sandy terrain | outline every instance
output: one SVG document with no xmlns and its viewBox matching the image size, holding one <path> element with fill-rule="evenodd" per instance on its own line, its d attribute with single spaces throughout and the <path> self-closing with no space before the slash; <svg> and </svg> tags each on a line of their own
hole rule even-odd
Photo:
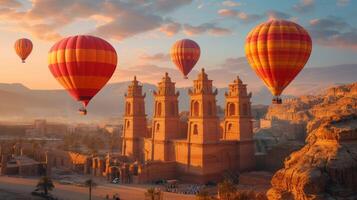
<svg viewBox="0 0 357 200">
<path fill-rule="evenodd" d="M 121 198 L 125 200 L 143 200 L 146 189 L 120 185 L 107 184 L 103 184 L 96 187 L 93 191 L 92 200 L 103 200 L 106 194 L 112 195 L 118 193 Z M 29 194 L 33 191 L 38 181 L 37 179 L 23 178 L 14 177 L 0 176 L 0 192 L 5 191 L 8 193 Z M 55 196 L 61 199 L 66 200 L 77 200 L 88 199 L 88 188 L 70 185 L 65 185 L 59 184 L 55 182 L 55 189 L 51 193 Z M 191 200 L 196 199 L 191 195 L 183 195 L 164 192 L 164 199 L 171 200 Z M 8 200 L 11 200 L 15 198 L 8 198 Z"/>
</svg>

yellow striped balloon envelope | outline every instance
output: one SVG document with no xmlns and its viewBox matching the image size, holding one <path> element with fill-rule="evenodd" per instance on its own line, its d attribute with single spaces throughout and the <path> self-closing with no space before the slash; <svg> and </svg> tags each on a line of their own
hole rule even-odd
<svg viewBox="0 0 357 200">
<path fill-rule="evenodd" d="M 184 76 L 185 80 L 186 79 L 188 74 L 192 69 L 198 61 L 200 56 L 200 48 L 198 44 L 194 41 L 189 39 L 185 39 L 177 41 L 173 46 L 172 46 L 170 54 L 172 62 L 174 63 Z"/>
<path fill-rule="evenodd" d="M 50 49 L 48 57 L 49 67 L 50 71 L 57 80 L 69 93 L 75 100 L 82 102 L 84 107 L 79 110 L 81 114 L 86 114 L 86 107 L 91 99 L 94 97 L 109 80 L 115 71 L 117 63 L 117 55 L 115 49 L 106 41 L 97 37 L 86 35 L 78 35 L 62 39 L 58 42 Z"/>
<path fill-rule="evenodd" d="M 16 41 L 14 45 L 15 51 L 20 58 L 21 58 L 23 64 L 24 63 L 25 63 L 26 58 L 29 56 L 33 48 L 33 44 L 32 44 L 31 40 L 25 38 L 21 38 Z"/>
<path fill-rule="evenodd" d="M 279 97 L 283 91 L 302 69 L 309 59 L 312 49 L 312 41 L 307 31 L 302 27 L 294 22 L 283 20 L 271 20 L 257 26 L 251 30 L 246 39 L 245 47 L 245 51 L 247 59 L 252 68 L 263 81 L 275 97 L 272 103 L 281 103 L 281 99 Z"/>
</svg>

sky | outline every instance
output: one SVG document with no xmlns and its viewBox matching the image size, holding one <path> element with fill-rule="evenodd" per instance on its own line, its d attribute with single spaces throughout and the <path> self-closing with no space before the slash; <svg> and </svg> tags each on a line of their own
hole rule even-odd
<svg viewBox="0 0 357 200">
<path fill-rule="evenodd" d="M 119 58 L 117 69 L 110 82 L 129 81 L 135 74 L 142 82 L 157 83 L 165 72 L 169 73 L 180 86 L 192 85 L 192 81 L 184 81 L 171 61 L 168 53 L 173 43 L 178 40 L 188 38 L 195 40 L 201 46 L 201 57 L 190 77 L 195 78 L 195 72 L 203 66 L 208 72 L 222 74 L 215 82 L 219 87 L 228 84 L 224 74 L 244 72 L 243 65 L 245 61 L 244 44 L 246 36 L 252 28 L 270 19 L 284 19 L 294 21 L 303 26 L 311 35 L 313 42 L 313 51 L 306 67 L 324 67 L 343 64 L 357 64 L 357 0 L 239 0 L 233 1 L 197 0 L 51 0 L 0 0 L 0 83 L 21 83 L 32 89 L 58 89 L 62 88 L 53 77 L 48 68 L 47 54 L 52 45 L 61 39 L 72 35 L 87 34 L 98 36 L 110 42 L 116 50 Z M 13 47 L 16 40 L 23 37 L 31 39 L 34 45 L 33 51 L 27 60 L 27 64 L 22 64 L 15 52 Z"/>
</svg>

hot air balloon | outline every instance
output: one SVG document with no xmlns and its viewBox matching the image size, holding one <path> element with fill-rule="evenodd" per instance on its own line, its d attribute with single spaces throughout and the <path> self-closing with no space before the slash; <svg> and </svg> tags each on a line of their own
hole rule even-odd
<svg viewBox="0 0 357 200">
<path fill-rule="evenodd" d="M 183 74 L 185 79 L 187 79 L 188 74 L 192 69 L 195 65 L 199 59 L 200 55 L 200 48 L 198 44 L 194 41 L 189 39 L 178 40 L 172 47 L 170 53 L 172 62 L 173 62 L 182 73 Z"/>
<path fill-rule="evenodd" d="M 33 46 L 31 40 L 25 38 L 21 38 L 16 41 L 14 47 L 17 54 L 22 60 L 22 63 L 25 63 L 25 59 L 29 56 L 32 50 Z"/>
<path fill-rule="evenodd" d="M 84 115 L 87 113 L 86 107 L 91 99 L 94 97 L 109 80 L 115 71 L 117 63 L 117 55 L 115 49 L 106 41 L 100 38 L 88 35 L 78 35 L 76 36 L 68 37 L 61 40 L 53 45 L 49 52 L 48 58 L 50 71 L 57 80 L 69 93 L 74 99 L 82 103 L 83 107 L 79 109 L 79 112 Z"/>
<path fill-rule="evenodd" d="M 302 27 L 294 22 L 283 20 L 276 20 L 274 19 L 259 25 L 253 28 L 246 38 L 245 51 L 247 59 L 251 67 L 262 80 L 274 96 L 273 101 L 274 104 L 281 104 L 282 100 L 279 96 L 288 85 L 297 75 L 302 69 L 309 59 L 312 49 L 312 41 L 307 31 Z"/>
</svg>

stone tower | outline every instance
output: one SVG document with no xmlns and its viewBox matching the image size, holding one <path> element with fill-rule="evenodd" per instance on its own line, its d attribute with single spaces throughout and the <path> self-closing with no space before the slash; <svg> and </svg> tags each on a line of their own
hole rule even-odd
<svg viewBox="0 0 357 200">
<path fill-rule="evenodd" d="M 233 83 L 229 85 L 229 89 L 228 93 L 225 93 L 226 100 L 225 111 L 225 119 L 224 124 L 223 139 L 228 140 L 251 140 L 253 135 L 252 134 L 252 123 L 251 108 L 251 104 L 250 100 L 251 98 L 251 94 L 248 94 L 246 84 L 243 84 L 240 78 L 238 76 L 233 82 Z"/>
<path fill-rule="evenodd" d="M 255 153 L 254 145 L 252 125 L 251 104 L 250 100 L 251 98 L 251 93 L 247 94 L 247 87 L 245 83 L 244 85 L 238 76 L 229 87 L 229 91 L 225 95 L 226 99 L 225 112 L 225 117 L 223 131 L 223 140 L 235 140 L 239 141 L 239 149 L 238 147 L 239 155 L 239 170 L 246 170 L 251 169 L 255 166 L 254 151 Z"/>
<path fill-rule="evenodd" d="M 178 138 L 180 129 L 179 111 L 178 108 L 178 100 L 179 92 L 175 92 L 175 84 L 168 75 L 166 72 L 165 75 L 162 79 L 162 81 L 158 83 L 158 90 L 154 92 L 154 113 L 152 125 L 152 129 L 153 147 L 152 156 L 153 160 L 157 160 L 170 161 L 175 159 L 171 155 L 171 158 L 168 156 L 173 153 L 169 151 L 169 140 Z"/>
<path fill-rule="evenodd" d="M 147 124 L 145 110 L 145 101 L 144 103 L 145 94 L 142 94 L 142 85 L 136 80 L 135 76 L 134 79 L 128 87 L 128 91 L 125 95 L 125 111 L 124 118 L 123 141 L 123 146 L 122 153 L 127 156 L 133 158 L 131 159 L 142 161 L 144 157 L 143 152 L 141 147 L 141 142 L 140 138 L 147 136 Z"/>
<path fill-rule="evenodd" d="M 190 114 L 188 124 L 188 138 L 190 143 L 204 143 L 217 142 L 219 137 L 219 120 L 216 114 L 216 101 L 217 89 L 213 92 L 212 81 L 213 80 L 209 80 L 207 75 L 203 68 L 198 76 L 198 80 L 194 80 L 193 90 L 189 90 L 190 102 Z"/>
</svg>

